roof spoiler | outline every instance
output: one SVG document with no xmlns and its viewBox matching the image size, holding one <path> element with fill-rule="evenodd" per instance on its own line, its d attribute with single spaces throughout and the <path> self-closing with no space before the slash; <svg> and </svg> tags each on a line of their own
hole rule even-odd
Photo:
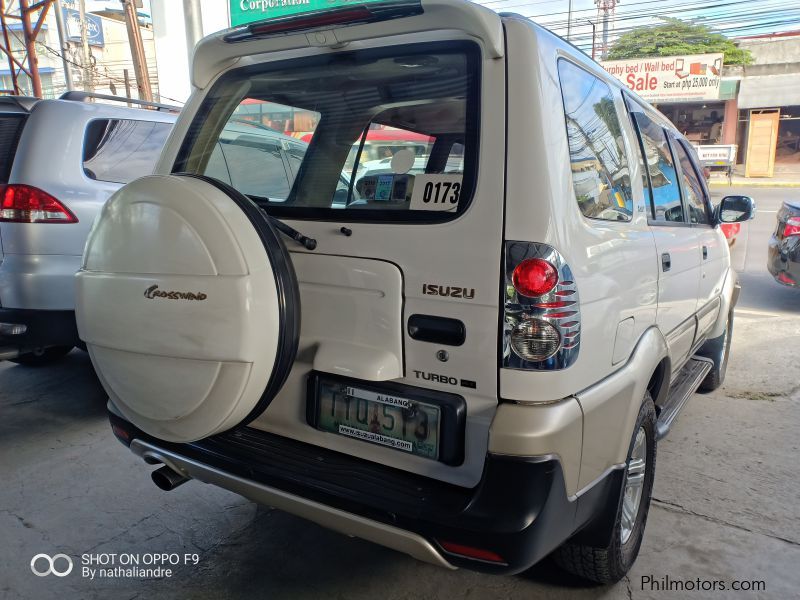
<svg viewBox="0 0 800 600">
<path fill-rule="evenodd" d="M 0 98 L 0 109 L 6 109 L 12 107 L 16 109 L 20 112 L 30 112 L 35 104 L 41 100 L 36 97 L 9 95 L 2 95 Z"/>
</svg>

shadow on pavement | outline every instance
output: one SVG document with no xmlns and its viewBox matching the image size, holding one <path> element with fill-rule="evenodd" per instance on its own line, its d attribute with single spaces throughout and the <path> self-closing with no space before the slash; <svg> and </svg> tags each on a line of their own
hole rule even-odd
<svg viewBox="0 0 800 600">
<path fill-rule="evenodd" d="M 739 280 L 742 286 L 742 292 L 736 308 L 755 310 L 762 312 L 783 313 L 790 315 L 800 314 L 800 289 L 790 288 L 776 282 L 765 269 L 765 273 L 742 272 L 738 273 Z"/>
<path fill-rule="evenodd" d="M 15 437 L 67 428 L 72 425 L 105 416 L 107 396 L 96 377 L 87 352 L 75 350 L 61 360 L 50 365 L 37 367 L 23 366 L 8 362 L 0 362 L 0 410 L 5 415 L 0 422 L 0 441 L 9 442 Z"/>
</svg>

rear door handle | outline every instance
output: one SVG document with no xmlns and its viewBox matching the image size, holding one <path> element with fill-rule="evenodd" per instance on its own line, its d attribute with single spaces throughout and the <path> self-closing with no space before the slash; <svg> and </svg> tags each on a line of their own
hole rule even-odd
<svg viewBox="0 0 800 600">
<path fill-rule="evenodd" d="M 671 258 L 669 253 L 662 253 L 661 257 L 662 269 L 665 272 L 670 270 L 671 266 Z"/>
<path fill-rule="evenodd" d="M 702 246 L 702 255 L 704 260 L 708 258 L 708 247 L 706 246 Z"/>
</svg>

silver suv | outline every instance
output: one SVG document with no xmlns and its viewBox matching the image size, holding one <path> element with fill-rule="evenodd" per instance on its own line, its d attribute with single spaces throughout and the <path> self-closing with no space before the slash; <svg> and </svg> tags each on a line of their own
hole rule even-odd
<svg viewBox="0 0 800 600">
<path fill-rule="evenodd" d="M 12 96 L 0 98 L 0 301 L 0 358 L 24 364 L 43 364 L 59 358 L 81 343 L 75 326 L 73 282 L 89 230 L 104 203 L 122 185 L 151 172 L 175 120 L 177 109 L 167 106 L 135 102 L 153 110 L 88 101 L 95 100 L 128 101 L 119 98 L 71 92 L 54 101 Z"/>
</svg>

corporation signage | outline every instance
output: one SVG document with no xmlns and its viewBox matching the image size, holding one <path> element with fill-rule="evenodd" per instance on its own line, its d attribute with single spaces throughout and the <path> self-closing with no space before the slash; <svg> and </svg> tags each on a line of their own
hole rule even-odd
<svg viewBox="0 0 800 600">
<path fill-rule="evenodd" d="M 68 41 L 81 43 L 81 23 L 79 10 L 64 7 L 63 10 L 64 20 L 66 25 Z M 86 27 L 88 40 L 90 45 L 100 47 L 104 46 L 104 37 L 103 32 L 102 19 L 95 15 L 86 13 Z"/>
<path fill-rule="evenodd" d="M 724 54 L 720 53 L 709 54 L 646 58 L 601 62 L 602 67 L 645 100 L 652 103 L 687 102 L 718 100 L 720 92 L 720 80 Z"/>
<path fill-rule="evenodd" d="M 380 2 L 386 0 L 230 0 L 230 14 L 231 26 L 236 26 L 258 21 L 308 12 L 340 8 L 350 5 L 360 5 Z"/>
</svg>

